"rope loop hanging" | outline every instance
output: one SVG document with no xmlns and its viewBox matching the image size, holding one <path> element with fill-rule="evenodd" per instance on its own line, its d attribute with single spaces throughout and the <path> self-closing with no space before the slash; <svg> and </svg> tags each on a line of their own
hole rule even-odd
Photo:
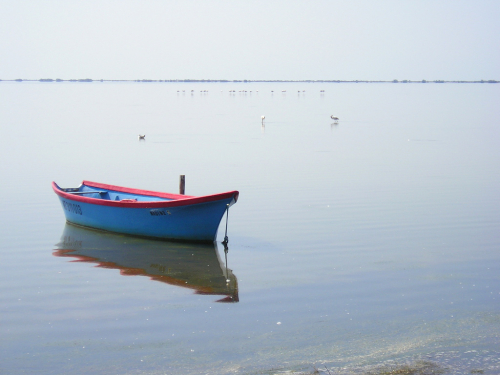
<svg viewBox="0 0 500 375">
<path fill-rule="evenodd" d="M 231 205 L 227 204 L 226 211 L 226 219 L 225 234 L 224 241 L 221 243 L 224 245 L 224 249 L 227 253 L 228 247 L 227 248 L 228 243 L 227 229 L 228 227 L 228 220 L 229 206 Z"/>
</svg>

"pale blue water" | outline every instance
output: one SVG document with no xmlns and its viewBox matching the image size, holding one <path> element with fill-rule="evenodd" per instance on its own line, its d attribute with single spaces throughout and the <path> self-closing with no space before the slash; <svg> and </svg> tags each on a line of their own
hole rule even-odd
<svg viewBox="0 0 500 375">
<path fill-rule="evenodd" d="M 0 374 L 81 374 L 245 374 L 319 370 L 326 373 L 363 373 L 378 365 L 425 359 L 448 368 L 449 373 L 462 374 L 477 370 L 490 374 L 500 373 L 500 160 L 499 85 L 479 84 L 208 84 L 0 83 L 1 162 L 0 244 Z M 186 175 L 186 195 L 201 195 L 239 189 L 241 198 L 229 213 L 229 249 L 227 264 L 220 244 L 211 251 L 210 259 L 193 255 L 193 265 L 175 250 L 150 250 L 147 264 L 137 255 L 151 243 L 112 237 L 104 241 L 94 232 L 80 234 L 64 246 L 65 217 L 50 184 L 53 180 L 63 187 L 77 186 L 83 179 L 150 190 L 177 192 L 180 174 Z M 237 280 L 238 303 L 216 303 L 228 293 L 217 289 L 215 294 L 195 293 L 223 274 L 227 266 Z M 67 246 L 82 246 L 76 251 L 91 251 L 92 259 L 56 255 Z M 217 271 L 194 276 L 186 270 L 196 269 L 208 261 Z M 157 271 L 171 277 L 167 282 L 151 277 Z M 337 125 L 331 121 L 330 114 L 341 118 Z M 146 134 L 146 141 L 138 141 L 138 134 Z M 218 240 L 224 239 L 221 225 Z"/>
</svg>

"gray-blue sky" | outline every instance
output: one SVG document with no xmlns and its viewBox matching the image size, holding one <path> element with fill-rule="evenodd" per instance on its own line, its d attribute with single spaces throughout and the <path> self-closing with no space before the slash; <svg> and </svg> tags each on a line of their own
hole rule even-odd
<svg viewBox="0 0 500 375">
<path fill-rule="evenodd" d="M 20 0 L 1 0 L 0 5 L 0 79 L 20 78 L 169 79 L 388 79 L 500 79 L 500 0 L 355 0 L 283 1 L 185 0 L 181 1 L 157 0 Z"/>
</svg>

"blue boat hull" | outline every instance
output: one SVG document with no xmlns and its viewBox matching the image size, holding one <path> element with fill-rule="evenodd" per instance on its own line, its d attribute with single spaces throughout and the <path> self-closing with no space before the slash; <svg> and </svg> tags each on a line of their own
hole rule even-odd
<svg viewBox="0 0 500 375">
<path fill-rule="evenodd" d="M 131 194 L 126 195 L 128 199 L 117 202 L 110 200 L 74 195 L 86 190 L 81 188 L 79 192 L 66 192 L 57 186 L 61 191 L 56 191 L 60 200 L 67 221 L 79 225 L 107 231 L 139 236 L 184 241 L 211 242 L 215 241 L 220 222 L 227 208 L 236 202 L 238 193 L 233 194 L 225 193 L 215 199 L 198 199 L 201 197 L 189 197 L 185 199 L 168 199 L 151 196 L 149 201 L 146 195 L 136 195 L 139 200 L 131 202 Z"/>
</svg>

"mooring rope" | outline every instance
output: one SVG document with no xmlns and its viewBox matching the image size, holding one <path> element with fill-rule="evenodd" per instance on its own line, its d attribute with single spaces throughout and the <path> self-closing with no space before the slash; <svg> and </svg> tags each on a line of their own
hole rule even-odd
<svg viewBox="0 0 500 375">
<path fill-rule="evenodd" d="M 222 243 L 224 244 L 225 250 L 227 250 L 228 238 L 227 234 L 228 220 L 229 204 L 227 204 L 226 213 L 226 221 L 225 234 L 224 241 Z"/>
</svg>

